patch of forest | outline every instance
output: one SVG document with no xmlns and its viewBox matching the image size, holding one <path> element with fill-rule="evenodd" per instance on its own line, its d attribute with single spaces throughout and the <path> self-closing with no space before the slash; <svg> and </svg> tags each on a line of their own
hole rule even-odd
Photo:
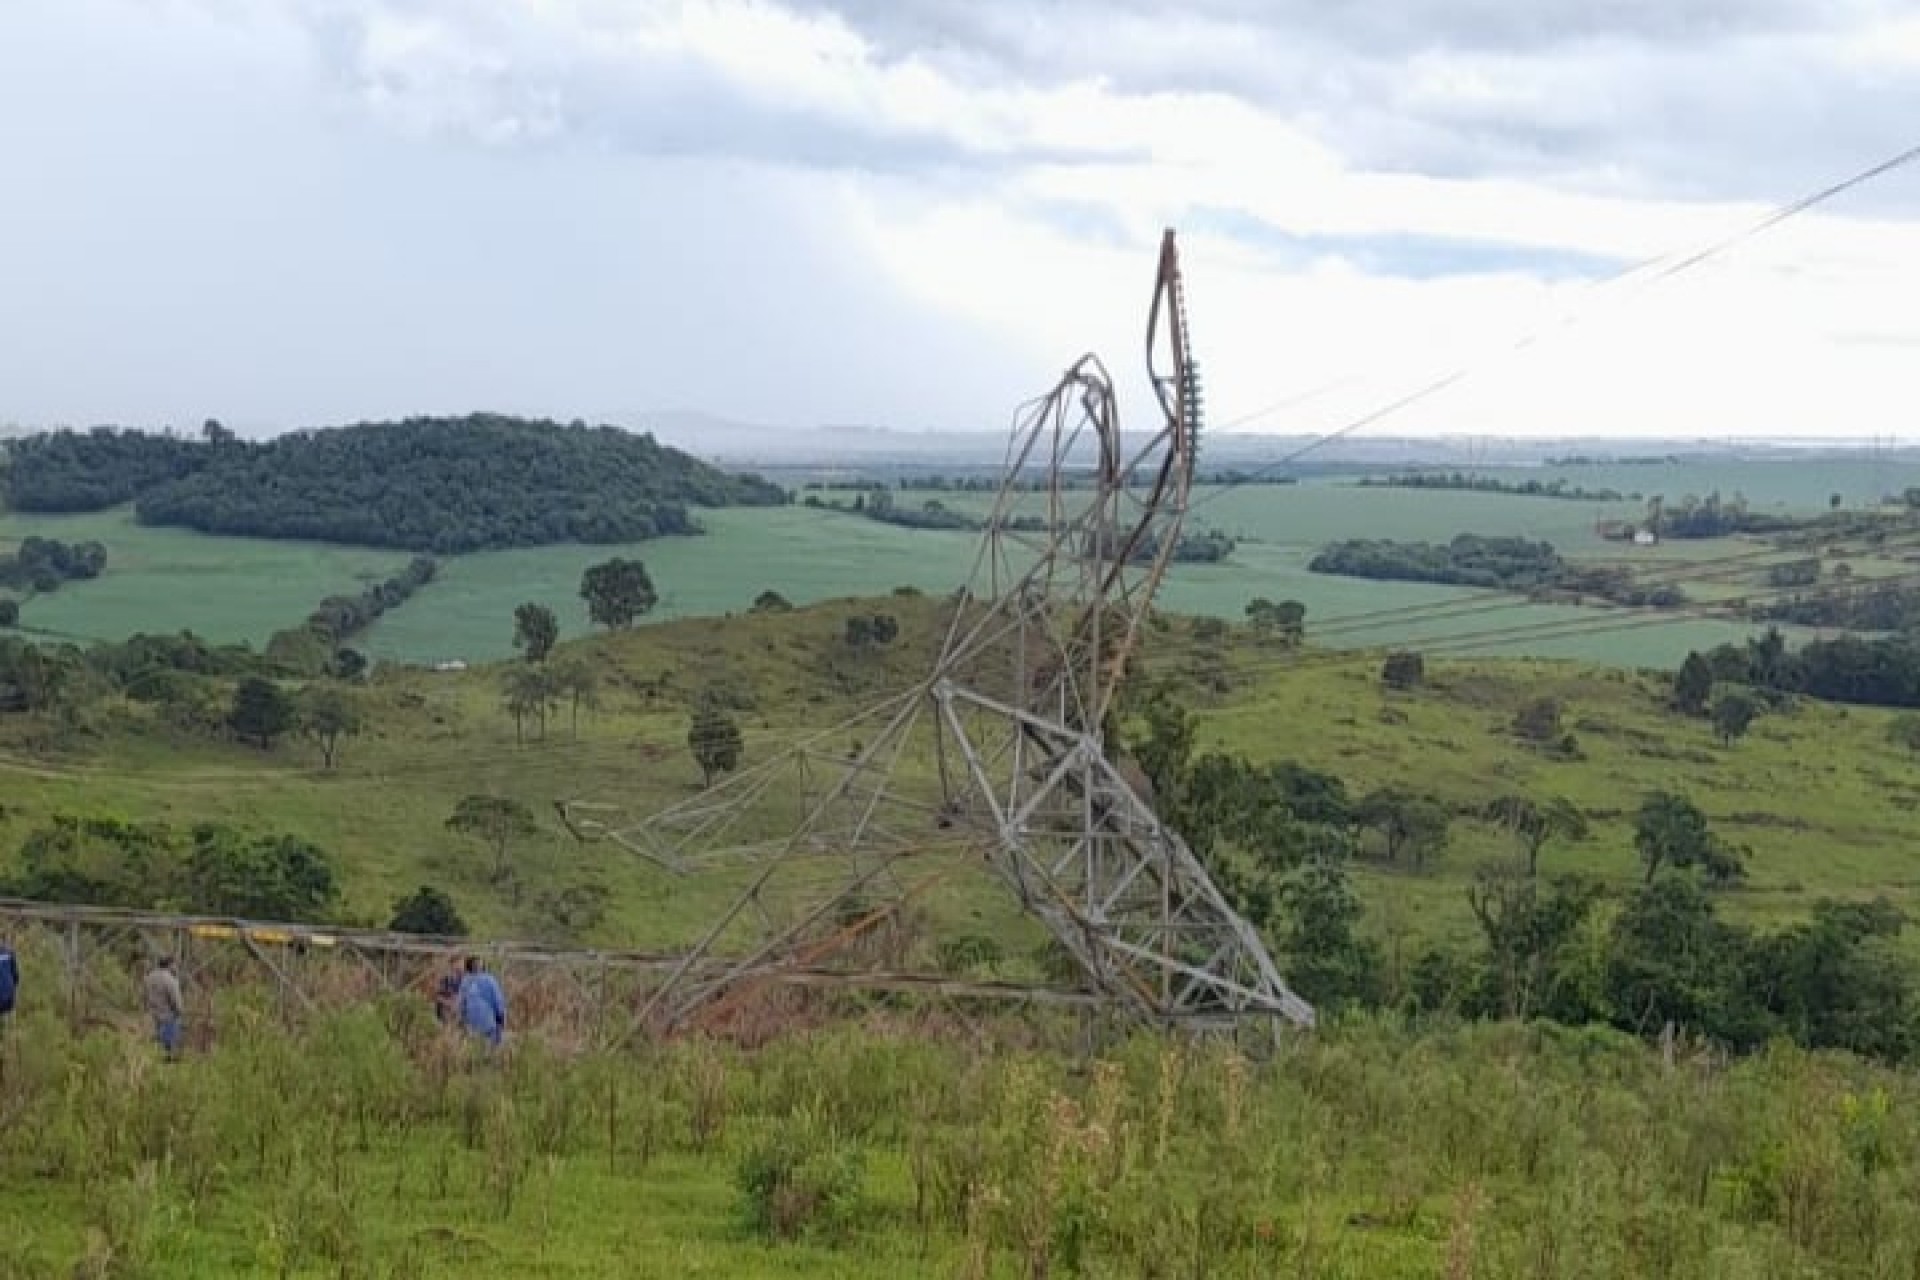
<svg viewBox="0 0 1920 1280">
<path fill-rule="evenodd" d="M 241 441 L 213 422 L 198 440 L 102 428 L 87 432 L 53 432 L 9 443 L 5 492 L 14 510 L 41 512 L 91 511 L 133 500 L 141 522 L 229 535 L 313 540 L 450 554 L 486 549 L 570 542 L 609 544 L 700 532 L 688 508 L 783 504 L 785 491 L 757 476 L 729 474 L 645 436 L 610 427 L 472 414 L 463 418 L 421 418 L 300 432 L 257 443 Z"/>
<path fill-rule="evenodd" d="M 1902 580 L 1876 582 L 1849 580 L 1752 608 L 1752 616 L 1758 620 L 1871 632 L 1920 631 L 1920 589 Z"/>
<path fill-rule="evenodd" d="M 1608 566 L 1578 566 L 1565 561 L 1550 543 L 1517 537 L 1462 534 L 1445 544 L 1366 539 L 1343 540 L 1328 544 L 1307 564 L 1310 572 L 1381 580 L 1404 581 L 1577 597 L 1590 595 L 1628 606 L 1672 607 L 1685 603 L 1685 594 L 1673 585 L 1639 586 L 1627 570 Z"/>
<path fill-rule="evenodd" d="M 812 492 L 802 501 L 804 506 L 862 516 L 881 523 L 910 529 L 979 532 L 989 527 L 989 519 L 951 508 L 937 499 L 927 499 L 917 507 L 898 505 L 892 492 L 882 486 L 861 485 L 851 503 L 835 499 L 822 499 Z M 1229 557 L 1237 545 L 1231 537 L 1214 529 L 1183 534 L 1176 546 L 1172 560 L 1177 563 L 1217 563 Z M 1042 516 L 1030 515 L 1010 515 L 999 522 L 1000 529 L 1017 532 L 1048 532 L 1049 524 Z M 1137 562 L 1151 560 L 1158 552 L 1158 540 L 1147 538 L 1134 548 L 1132 559 Z"/>
<path fill-rule="evenodd" d="M 43 594 L 57 590 L 64 582 L 95 579 L 103 572 L 107 561 L 106 548 L 96 540 L 70 544 L 54 539 L 26 537 L 12 554 L 0 555 L 0 589 Z"/>
<path fill-rule="evenodd" d="M 1590 489 L 1568 484 L 1565 479 L 1510 481 L 1487 475 L 1454 471 L 1450 472 L 1414 472 L 1362 477 L 1355 482 L 1359 487 L 1374 487 L 1497 493 L 1520 496 L 1603 502 L 1623 501 L 1630 496 L 1612 488 Z"/>
</svg>

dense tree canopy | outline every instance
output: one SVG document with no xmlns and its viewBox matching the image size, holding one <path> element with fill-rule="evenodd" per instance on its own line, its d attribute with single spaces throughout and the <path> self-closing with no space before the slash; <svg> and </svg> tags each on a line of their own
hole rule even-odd
<svg viewBox="0 0 1920 1280">
<path fill-rule="evenodd" d="M 1614 566 L 1573 564 L 1564 560 L 1550 543 L 1518 537 L 1460 534 L 1446 544 L 1353 538 L 1327 544 L 1307 565 L 1311 572 L 1383 580 L 1406 581 L 1555 594 L 1570 597 L 1592 596 L 1631 606 L 1673 607 L 1685 602 L 1684 592 L 1669 584 L 1637 586 L 1630 571 Z"/>
<path fill-rule="evenodd" d="M 12 554 L 0 556 L 0 587 L 22 592 L 49 593 L 65 582 L 91 579 L 99 576 L 107 562 L 106 548 L 96 540 L 69 544 L 53 539 L 30 536 L 23 539 Z"/>
<path fill-rule="evenodd" d="M 653 608 L 658 598 L 655 587 L 643 562 L 635 559 L 616 558 L 590 567 L 583 573 L 580 595 L 587 604 L 590 620 L 597 624 L 616 628 L 628 626 Z"/>
<path fill-rule="evenodd" d="M 688 507 L 784 503 L 784 491 L 756 477 L 728 475 L 650 437 L 610 428 L 474 414 L 460 419 L 421 419 L 301 432 L 254 444 L 226 438 L 200 441 L 123 432 L 53 433 L 10 443 L 6 477 L 7 499 L 17 510 L 89 511 L 135 499 L 141 521 L 225 534 L 308 539 L 449 553 L 570 541 L 603 544 L 698 532 Z"/>
<path fill-rule="evenodd" d="M 1828 701 L 1905 708 L 1920 708 L 1920 631 L 1873 637 L 1841 635 L 1829 640 L 1814 640 L 1790 652 L 1778 631 L 1770 631 L 1742 645 L 1722 645 L 1701 655 L 1691 653 L 1681 669 L 1697 687 L 1700 662 L 1719 683 L 1743 685 L 1772 694 L 1802 694 Z"/>
<path fill-rule="evenodd" d="M 58 513 L 98 510 L 130 501 L 139 495 L 191 475 L 213 457 L 213 451 L 187 439 L 100 427 L 87 432 L 62 431 L 9 440 L 6 444 L 5 488 L 8 505 L 18 511 Z"/>
</svg>

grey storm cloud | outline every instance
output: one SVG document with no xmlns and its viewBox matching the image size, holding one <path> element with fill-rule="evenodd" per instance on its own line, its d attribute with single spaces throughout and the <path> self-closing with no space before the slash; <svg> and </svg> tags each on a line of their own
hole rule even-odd
<svg viewBox="0 0 1920 1280">
<path fill-rule="evenodd" d="M 744 83 L 684 54 L 558 36 L 532 7 L 474 5 L 465 0 L 338 0 L 325 7 L 300 11 L 329 75 L 370 102 L 387 104 L 419 126 L 464 132 L 490 143 L 587 142 L 652 156 L 724 158 L 805 168 L 857 170 L 876 174 L 993 171 L 1017 165 L 1143 159 L 1141 150 L 1122 139 L 1100 148 L 993 145 L 928 124 L 911 124 L 879 114 L 834 112 Z M 375 49 L 374 23 L 392 17 L 432 21 L 458 45 L 451 54 L 428 47 L 410 56 L 385 58 Z"/>
<path fill-rule="evenodd" d="M 1318 137 L 1358 166 L 1462 177 L 1517 176 L 1633 193 L 1749 199 L 1779 196 L 1912 144 L 1920 117 L 1920 79 L 1913 70 L 1863 69 L 1846 61 L 1847 39 L 1913 12 L 1903 0 L 1403 0 L 1392 3 L 1340 3 L 1327 0 L 1194 0 L 1174 8 L 1147 0 L 1066 0 L 1046 5 L 1000 0 L 794 0 L 798 5 L 839 16 L 889 56 L 931 58 L 960 76 L 1022 82 L 1095 74 L 1121 90 L 1222 92 L 1259 105 Z"/>
</svg>

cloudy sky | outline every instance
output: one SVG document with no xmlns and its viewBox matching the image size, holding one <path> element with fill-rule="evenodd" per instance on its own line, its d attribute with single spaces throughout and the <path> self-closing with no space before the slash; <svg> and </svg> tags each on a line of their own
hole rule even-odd
<svg viewBox="0 0 1920 1280">
<path fill-rule="evenodd" d="M 1103 352 L 1141 413 L 1140 332 L 1160 227 L 1179 227 L 1213 422 L 1246 430 L 1327 431 L 1462 364 L 1471 376 L 1378 427 L 1397 434 L 1920 435 L 1920 164 L 1900 171 L 1669 281 L 1600 284 L 1637 261 L 1717 242 L 1782 203 L 1920 143 L 1920 13 L 1906 0 L 909 0 L 0 0 L 0 423 L 194 423 L 211 414 L 251 432 L 357 418 L 480 408 L 630 419 L 650 409 L 695 408 L 755 422 L 994 428 L 1085 348 Z"/>
</svg>

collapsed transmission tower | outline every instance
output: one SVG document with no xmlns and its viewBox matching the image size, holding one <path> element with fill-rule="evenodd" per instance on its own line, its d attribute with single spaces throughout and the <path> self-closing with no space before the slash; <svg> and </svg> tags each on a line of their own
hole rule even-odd
<svg viewBox="0 0 1920 1280">
<path fill-rule="evenodd" d="M 1172 230 L 1164 235 L 1147 327 L 1147 361 L 1161 420 L 1152 431 L 1123 438 L 1112 380 L 1096 356 L 1081 357 L 1049 392 L 1016 414 L 1003 481 L 967 585 L 952 598 L 941 651 L 926 679 L 838 727 L 687 802 L 632 822 L 615 807 L 570 802 L 562 811 L 577 833 L 611 838 L 677 872 L 746 871 L 746 886 L 652 996 L 641 1017 L 662 1031 L 681 1026 L 755 981 L 835 955 L 906 900 L 929 891 L 957 866 L 985 865 L 1073 958 L 1087 986 L 1135 1018 L 1152 1024 L 1232 1028 L 1253 1021 L 1311 1025 L 1314 1011 L 1285 984 L 1256 930 L 1235 911 L 1196 856 L 1113 764 L 1106 741 L 1115 698 L 1156 593 L 1181 539 L 1200 424 L 1200 396 Z"/>
</svg>

